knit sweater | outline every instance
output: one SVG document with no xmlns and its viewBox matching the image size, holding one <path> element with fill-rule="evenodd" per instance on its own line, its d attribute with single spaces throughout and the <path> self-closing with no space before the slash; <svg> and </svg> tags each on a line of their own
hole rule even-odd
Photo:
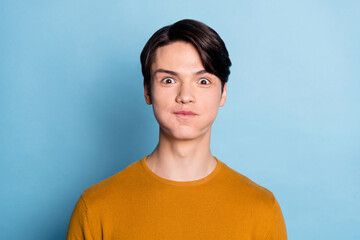
<svg viewBox="0 0 360 240">
<path fill-rule="evenodd" d="M 69 225 L 66 240 L 84 239 L 89 240 L 131 239 L 164 240 L 185 240 L 190 239 L 203 240 L 222 239 L 229 240 L 272 239 L 283 240 L 287 239 L 285 223 L 280 207 L 272 192 L 254 182 L 231 168 L 215 157 L 217 164 L 215 169 L 208 175 L 202 179 L 191 181 L 174 181 L 163 178 L 155 174 L 147 165 L 145 157 L 131 164 L 121 171 L 114 175 L 86 189 L 82 194 L 75 206 Z"/>
</svg>

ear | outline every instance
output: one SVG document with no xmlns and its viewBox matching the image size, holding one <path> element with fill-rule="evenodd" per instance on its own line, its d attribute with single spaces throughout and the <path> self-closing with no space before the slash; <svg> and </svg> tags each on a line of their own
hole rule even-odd
<svg viewBox="0 0 360 240">
<path fill-rule="evenodd" d="M 220 107 L 223 107 L 226 101 L 227 93 L 227 83 L 225 83 L 223 89 L 222 95 L 220 101 Z"/>
<path fill-rule="evenodd" d="M 151 99 L 149 88 L 146 83 L 144 79 L 143 83 L 144 87 L 144 97 L 147 104 L 150 105 L 152 104 Z"/>
</svg>

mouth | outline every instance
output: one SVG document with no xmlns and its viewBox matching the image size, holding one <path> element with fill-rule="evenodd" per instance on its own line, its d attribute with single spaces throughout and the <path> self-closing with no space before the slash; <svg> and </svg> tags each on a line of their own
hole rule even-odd
<svg viewBox="0 0 360 240">
<path fill-rule="evenodd" d="M 184 110 L 180 111 L 174 112 L 175 115 L 182 118 L 191 118 L 196 116 L 197 114 L 191 111 L 185 111 Z"/>
</svg>

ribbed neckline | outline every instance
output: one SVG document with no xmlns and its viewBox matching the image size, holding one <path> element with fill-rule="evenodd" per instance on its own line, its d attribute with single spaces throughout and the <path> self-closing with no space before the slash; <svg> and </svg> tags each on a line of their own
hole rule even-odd
<svg viewBox="0 0 360 240">
<path fill-rule="evenodd" d="M 177 186 L 194 186 L 202 184 L 207 182 L 214 178 L 222 167 L 222 162 L 219 160 L 214 156 L 212 156 L 216 159 L 217 163 L 217 164 L 214 170 L 208 175 L 203 178 L 197 180 L 191 181 L 176 181 L 163 178 L 154 173 L 149 167 L 146 162 L 146 160 L 149 155 L 148 155 L 141 159 L 141 164 L 147 173 L 156 180 L 166 184 Z"/>
</svg>

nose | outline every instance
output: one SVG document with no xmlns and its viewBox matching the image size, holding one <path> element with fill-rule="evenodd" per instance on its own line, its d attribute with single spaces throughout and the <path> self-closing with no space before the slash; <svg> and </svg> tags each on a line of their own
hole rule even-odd
<svg viewBox="0 0 360 240">
<path fill-rule="evenodd" d="M 187 103 L 194 102 L 195 100 L 194 93 L 192 87 L 190 83 L 183 83 L 179 86 L 176 98 L 176 102 L 181 103 Z"/>
</svg>

